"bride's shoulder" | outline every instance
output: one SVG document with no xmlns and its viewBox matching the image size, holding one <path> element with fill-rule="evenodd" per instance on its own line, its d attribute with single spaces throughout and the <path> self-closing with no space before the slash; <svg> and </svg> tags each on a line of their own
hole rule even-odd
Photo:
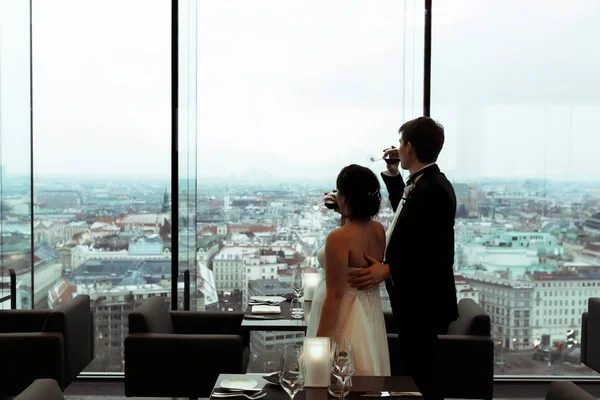
<svg viewBox="0 0 600 400">
<path fill-rule="evenodd" d="M 326 244 L 333 245 L 338 245 L 347 241 L 349 237 L 350 233 L 347 227 L 342 226 L 332 230 L 327 236 L 326 240 Z"/>
<path fill-rule="evenodd" d="M 343 226 L 339 227 L 338 227 L 332 230 L 328 233 L 327 238 L 333 237 L 331 238 L 337 238 L 345 236 L 348 234 L 348 229 Z"/>
<path fill-rule="evenodd" d="M 379 233 L 382 232 L 385 234 L 385 229 L 383 225 L 380 221 L 375 220 L 371 220 L 370 222 L 372 229 Z"/>
</svg>

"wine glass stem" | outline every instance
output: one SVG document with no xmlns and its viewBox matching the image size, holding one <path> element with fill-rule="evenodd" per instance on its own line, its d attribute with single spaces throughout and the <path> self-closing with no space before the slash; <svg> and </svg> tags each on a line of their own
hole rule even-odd
<svg viewBox="0 0 600 400">
<path fill-rule="evenodd" d="M 344 400 L 345 398 L 345 393 L 344 395 L 345 389 L 345 380 L 342 380 L 340 386 L 341 390 L 340 391 L 340 400 Z"/>
</svg>

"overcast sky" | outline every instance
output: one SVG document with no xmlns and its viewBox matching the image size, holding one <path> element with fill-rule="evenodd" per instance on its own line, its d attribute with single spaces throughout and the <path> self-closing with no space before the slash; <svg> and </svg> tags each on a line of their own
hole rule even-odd
<svg viewBox="0 0 600 400">
<path fill-rule="evenodd" d="M 200 179 L 237 177 L 247 180 L 289 179 L 333 181 L 342 165 L 366 162 L 367 157 L 398 141 L 398 126 L 422 113 L 422 1 L 397 1 L 309 1 L 292 3 L 279 0 L 241 1 L 198 1 L 196 24 L 197 65 L 187 63 L 186 53 L 193 44 L 183 34 L 181 50 L 184 63 L 197 73 L 197 134 L 197 160 Z M 600 34 L 600 3 L 596 0 L 553 1 L 489 0 L 434 0 L 432 116 L 446 126 L 446 145 L 438 164 L 455 180 L 489 177 L 534 177 L 592 179 L 600 174 L 600 163 L 596 162 L 600 141 L 596 126 L 600 112 L 599 51 L 596 41 Z M 33 0 L 34 169 L 37 175 L 170 176 L 170 0 L 127 0 Z M 26 173 L 29 163 L 29 112 L 28 1 L 0 0 L 2 162 L 8 175 Z M 187 72 L 181 76 L 181 85 L 194 84 Z M 183 128 L 181 140 L 187 143 L 188 130 Z"/>
</svg>

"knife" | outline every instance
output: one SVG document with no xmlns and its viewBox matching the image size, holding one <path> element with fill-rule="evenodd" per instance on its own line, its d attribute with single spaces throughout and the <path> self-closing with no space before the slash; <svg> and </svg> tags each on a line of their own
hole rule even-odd
<svg viewBox="0 0 600 400">
<path fill-rule="evenodd" d="M 391 391 L 382 391 L 380 392 L 368 392 L 361 394 L 361 397 L 373 397 L 377 398 L 396 397 L 422 397 L 422 394 L 420 392 L 410 391 L 397 392 Z"/>
</svg>

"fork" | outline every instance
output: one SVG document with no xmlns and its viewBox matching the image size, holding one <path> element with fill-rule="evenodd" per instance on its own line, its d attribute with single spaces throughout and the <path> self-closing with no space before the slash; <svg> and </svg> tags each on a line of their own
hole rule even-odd
<svg viewBox="0 0 600 400">
<path fill-rule="evenodd" d="M 216 398 L 227 398 L 232 397 L 243 396 L 250 400 L 256 400 L 266 396 L 267 392 L 263 390 L 251 395 L 248 395 L 242 392 L 230 392 L 226 393 L 218 392 L 213 392 L 211 396 L 211 397 Z"/>
</svg>

